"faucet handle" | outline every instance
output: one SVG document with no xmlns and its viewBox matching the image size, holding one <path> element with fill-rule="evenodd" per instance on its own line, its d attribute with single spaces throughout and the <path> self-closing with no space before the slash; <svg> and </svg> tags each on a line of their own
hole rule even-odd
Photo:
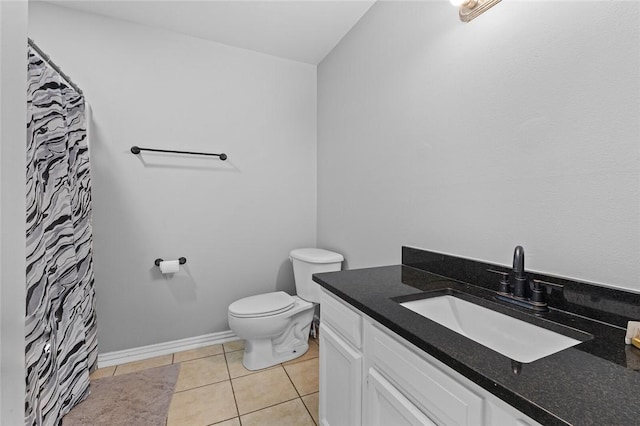
<svg viewBox="0 0 640 426">
<path fill-rule="evenodd" d="M 487 269 L 487 271 L 493 273 L 497 274 L 501 276 L 499 283 L 499 288 L 498 293 L 508 294 L 510 293 L 510 289 L 509 274 L 508 272 L 499 271 L 491 269 Z"/>
<path fill-rule="evenodd" d="M 533 279 L 533 287 L 531 291 L 531 295 L 530 300 L 534 303 L 540 306 L 546 306 L 545 297 L 545 290 L 541 281 Z"/>
<path fill-rule="evenodd" d="M 544 291 L 538 286 L 533 285 L 535 286 L 534 287 L 531 292 L 531 296 L 530 298 L 532 302 L 544 302 Z"/>
<path fill-rule="evenodd" d="M 550 282 L 537 279 L 532 279 L 534 286 L 540 286 L 545 287 L 547 288 L 547 292 L 550 293 L 552 289 L 560 290 L 561 292 L 564 288 L 564 285 Z"/>
</svg>

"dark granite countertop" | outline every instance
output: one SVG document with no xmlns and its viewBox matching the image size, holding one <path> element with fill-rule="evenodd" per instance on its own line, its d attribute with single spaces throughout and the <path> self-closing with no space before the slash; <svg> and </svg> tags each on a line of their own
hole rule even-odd
<svg viewBox="0 0 640 426">
<path fill-rule="evenodd" d="M 550 312 L 539 314 L 495 300 L 495 290 L 483 270 L 505 268 L 498 265 L 491 265 L 403 247 L 403 265 L 316 274 L 314 280 L 338 297 L 517 409 L 544 425 L 640 425 L 640 350 L 624 344 L 625 331 L 621 324 L 627 319 L 620 311 L 633 315 L 637 314 L 639 295 L 537 274 L 536 276 L 565 287 L 564 294 L 550 294 Z M 426 292 L 455 293 L 462 298 L 532 323 L 569 335 L 584 342 L 527 364 L 518 363 L 441 325 L 404 308 L 398 302 Z M 604 309 L 599 316 L 597 300 L 603 300 Z M 437 270 L 443 266 L 442 260 L 449 264 L 444 270 Z M 421 254 L 426 252 L 429 262 L 425 262 Z M 574 295 L 587 294 L 582 299 Z M 553 301 L 562 308 L 556 310 Z"/>
</svg>

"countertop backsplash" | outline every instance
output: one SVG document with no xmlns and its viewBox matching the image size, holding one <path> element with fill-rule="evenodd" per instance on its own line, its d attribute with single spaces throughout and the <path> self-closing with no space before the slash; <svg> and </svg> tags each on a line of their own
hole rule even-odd
<svg viewBox="0 0 640 426">
<path fill-rule="evenodd" d="M 609 324 L 625 328 L 628 320 L 640 320 L 640 294 L 598 285 L 545 274 L 538 272 L 527 271 L 527 275 L 533 279 L 544 281 L 556 285 L 547 287 L 552 291 L 546 295 L 548 304 L 552 308 L 603 321 Z M 511 268 L 500 265 L 481 262 L 410 247 L 402 247 L 402 264 L 411 267 L 469 284 L 486 288 L 498 292 L 499 275 L 490 271 L 510 272 Z"/>
</svg>

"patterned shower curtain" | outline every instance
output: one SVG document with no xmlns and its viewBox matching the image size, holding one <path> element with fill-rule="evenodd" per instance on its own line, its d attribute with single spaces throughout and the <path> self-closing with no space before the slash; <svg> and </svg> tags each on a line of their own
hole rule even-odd
<svg viewBox="0 0 640 426">
<path fill-rule="evenodd" d="M 84 98 L 64 82 L 59 75 L 42 60 L 36 52 L 29 48 L 28 65 L 27 205 L 26 218 L 27 271 L 26 330 L 26 382 L 25 425 L 59 425 L 63 415 L 88 395 L 89 373 L 95 369 L 97 362 L 96 323 L 92 260 L 91 190 Z"/>
</svg>

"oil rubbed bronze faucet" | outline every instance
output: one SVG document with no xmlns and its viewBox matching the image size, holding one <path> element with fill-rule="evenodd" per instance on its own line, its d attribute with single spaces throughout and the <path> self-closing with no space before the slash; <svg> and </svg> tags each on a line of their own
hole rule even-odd
<svg viewBox="0 0 640 426">
<path fill-rule="evenodd" d="M 527 298 L 527 280 L 526 275 L 524 271 L 524 250 L 522 246 L 516 246 L 514 251 L 513 262 L 513 282 L 512 293 L 514 297 L 519 298 Z"/>
<path fill-rule="evenodd" d="M 541 287 L 541 284 L 535 279 L 531 283 L 525 272 L 524 265 L 524 250 L 522 246 L 516 246 L 514 252 L 512 274 L 505 274 L 500 284 L 500 289 L 497 298 L 501 300 L 534 310 L 539 312 L 548 311 L 548 307 L 544 297 L 544 291 Z"/>
</svg>

